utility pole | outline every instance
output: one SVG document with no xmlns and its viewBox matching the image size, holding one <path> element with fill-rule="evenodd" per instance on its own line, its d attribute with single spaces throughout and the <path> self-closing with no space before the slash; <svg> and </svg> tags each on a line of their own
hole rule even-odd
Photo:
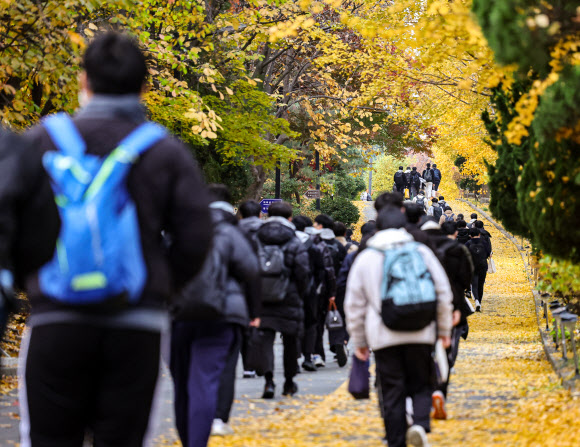
<svg viewBox="0 0 580 447">
<path fill-rule="evenodd" d="M 369 193 L 372 197 L 372 177 L 373 167 L 372 169 L 373 164 L 373 160 L 372 157 L 370 162 L 369 179 L 369 183 L 368 187 Z"/>
<path fill-rule="evenodd" d="M 319 152 L 315 150 L 315 160 L 316 180 L 316 189 L 320 191 L 320 163 Z M 320 198 L 316 198 L 316 211 L 320 211 L 321 207 Z"/>
<path fill-rule="evenodd" d="M 281 179 L 280 162 L 278 161 L 276 165 L 275 178 L 275 197 L 276 199 L 280 199 L 281 193 Z"/>
</svg>

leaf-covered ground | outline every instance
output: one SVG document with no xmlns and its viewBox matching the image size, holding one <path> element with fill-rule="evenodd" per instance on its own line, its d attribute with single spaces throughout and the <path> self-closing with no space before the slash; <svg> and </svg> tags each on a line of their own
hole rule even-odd
<svg viewBox="0 0 580 447">
<path fill-rule="evenodd" d="M 448 402 L 449 420 L 435 422 L 430 437 L 433 446 L 580 446 L 580 400 L 561 388 L 544 355 L 539 338 L 530 286 L 526 278 L 523 262 L 515 247 L 491 224 L 485 226 L 491 234 L 498 273 L 488 275 L 483 303 L 483 312 L 470 318 L 470 332 L 468 340 L 462 343 Z M 237 433 L 229 437 L 211 439 L 210 447 L 247 446 L 289 447 L 294 446 L 382 446 L 383 431 L 375 399 L 362 403 L 351 400 L 344 385 L 321 401 L 304 396 L 288 400 L 288 408 L 268 407 L 249 409 L 246 416 L 237 418 L 232 421 Z M 457 203 L 456 208 L 467 215 L 472 211 Z"/>
</svg>

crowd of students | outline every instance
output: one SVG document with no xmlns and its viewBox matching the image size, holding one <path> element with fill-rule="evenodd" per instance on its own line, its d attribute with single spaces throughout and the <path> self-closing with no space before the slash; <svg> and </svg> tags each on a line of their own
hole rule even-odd
<svg viewBox="0 0 580 447">
<path fill-rule="evenodd" d="M 314 220 L 294 215 L 290 203 L 274 202 L 263 217 L 259 203 L 247 200 L 235 211 L 229 190 L 223 185 L 205 185 L 188 148 L 159 126 L 148 123 L 140 100 L 147 74 L 146 59 L 134 41 L 120 34 L 107 33 L 92 41 L 84 56 L 81 80 L 81 108 L 72 119 L 63 113 L 47 119 L 21 137 L 3 136 L 1 167 L 6 175 L 1 186 L 0 289 L 3 306 L 11 303 L 14 285 L 26 291 L 32 308 L 21 352 L 21 446 L 81 446 L 87 437 L 96 445 L 131 447 L 145 444 L 150 433 L 150 415 L 159 376 L 162 334 L 170 332 L 169 364 L 174 386 L 175 424 L 184 447 L 205 447 L 211 434 L 224 435 L 233 432 L 228 423 L 234 397 L 237 362 L 241 352 L 245 377 L 264 377 L 263 399 L 272 399 L 277 392 L 274 362 L 274 344 L 278 333 L 282 337 L 284 373 L 281 395 L 292 396 L 299 391 L 294 379 L 300 367 L 313 373 L 327 363 L 324 346 L 328 343 L 340 368 L 347 364 L 351 345 L 357 358 L 365 361 L 374 351 L 381 405 L 389 446 L 425 445 L 432 405 L 438 418 L 444 418 L 448 378 L 434 388 L 432 348 L 438 338 L 447 350 L 450 366 L 456 359 L 460 337 L 467 337 L 470 305 L 465 292 L 470 290 L 480 311 L 491 248 L 490 236 L 474 214 L 468 224 L 439 198 L 426 205 L 441 178 L 429 165 L 423 175 L 427 193 L 410 183 L 412 203 L 398 193 L 384 193 L 375 202 L 378 218 L 363 225 L 360 245 L 350 239 L 346 226 L 321 213 Z M 412 415 L 406 414 L 406 398 L 412 400 Z"/>
<path fill-rule="evenodd" d="M 415 198 L 421 190 L 423 195 L 429 198 L 437 196 L 442 177 L 441 171 L 438 169 L 436 164 L 427 163 L 425 168 L 422 173 L 417 172 L 417 167 L 407 167 L 405 171 L 402 165 L 394 175 L 394 181 L 393 190 L 405 195 L 411 199 Z"/>
</svg>

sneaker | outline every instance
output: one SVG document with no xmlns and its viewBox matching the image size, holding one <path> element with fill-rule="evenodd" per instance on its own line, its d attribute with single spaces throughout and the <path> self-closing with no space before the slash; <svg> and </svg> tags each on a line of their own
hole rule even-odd
<svg viewBox="0 0 580 447">
<path fill-rule="evenodd" d="M 313 356 L 313 361 L 316 367 L 323 367 L 325 366 L 325 362 L 320 355 L 316 354 L 314 355 Z"/>
<path fill-rule="evenodd" d="M 282 395 L 287 396 L 292 396 L 298 392 L 298 387 L 296 383 L 292 381 L 286 381 L 284 384 Z"/>
<path fill-rule="evenodd" d="M 413 425 L 414 421 L 413 416 L 414 418 L 414 410 L 412 398 L 408 397 L 407 396 L 405 403 L 406 414 L 406 418 L 407 426 L 410 427 Z"/>
<path fill-rule="evenodd" d="M 337 358 L 338 366 L 340 367 L 344 367 L 347 363 L 348 358 L 347 355 L 346 346 L 343 344 L 339 344 L 335 345 L 335 350 Z"/>
<path fill-rule="evenodd" d="M 256 372 L 254 371 L 244 371 L 243 376 L 243 378 L 255 378 L 256 376 Z"/>
<path fill-rule="evenodd" d="M 225 436 L 234 434 L 234 430 L 226 423 L 223 420 L 219 419 L 214 419 L 213 424 L 212 422 L 211 435 L 214 436 Z"/>
<path fill-rule="evenodd" d="M 264 389 L 264 391 L 262 397 L 264 399 L 273 399 L 275 394 L 275 385 L 273 381 L 269 382 L 266 382 Z"/>
<path fill-rule="evenodd" d="M 445 397 L 441 391 L 435 391 L 432 396 L 432 406 L 434 410 L 433 419 L 446 420 L 447 416 L 445 409 Z"/>
<path fill-rule="evenodd" d="M 476 312 L 481 312 L 481 305 L 480 301 L 476 300 L 475 303 L 475 308 Z"/>
<path fill-rule="evenodd" d="M 306 360 L 302 363 L 302 367 L 305 371 L 309 371 L 313 372 L 317 371 L 316 365 L 311 361 L 306 361 Z"/>
<path fill-rule="evenodd" d="M 412 425 L 407 431 L 406 436 L 406 440 L 407 446 L 418 447 L 428 447 L 429 445 L 427 440 L 427 436 L 425 430 L 422 426 L 416 425 Z"/>
</svg>

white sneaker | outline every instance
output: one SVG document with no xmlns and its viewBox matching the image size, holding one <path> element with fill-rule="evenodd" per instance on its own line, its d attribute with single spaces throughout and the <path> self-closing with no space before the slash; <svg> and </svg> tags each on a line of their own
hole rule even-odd
<svg viewBox="0 0 580 447">
<path fill-rule="evenodd" d="M 424 428 L 418 425 L 413 425 L 407 430 L 406 437 L 406 442 L 408 446 L 419 447 L 430 447 L 427 440 L 427 436 Z"/>
<path fill-rule="evenodd" d="M 316 367 L 324 367 L 325 365 L 325 363 L 321 356 L 317 354 L 316 354 L 312 356 L 313 360 L 314 363 Z"/>
<path fill-rule="evenodd" d="M 476 300 L 475 303 L 475 308 L 476 312 L 481 312 L 481 305 L 480 301 Z"/>
<path fill-rule="evenodd" d="M 413 421 L 414 411 L 413 402 L 411 397 L 407 397 L 406 400 L 406 418 L 407 424 L 409 427 L 413 425 L 414 419 Z"/>
<path fill-rule="evenodd" d="M 243 376 L 243 378 L 255 378 L 256 376 L 256 372 L 254 371 L 244 371 Z"/>
<path fill-rule="evenodd" d="M 212 422 L 211 435 L 214 436 L 225 436 L 234 434 L 234 430 L 226 423 L 223 420 L 219 419 L 214 419 L 213 424 Z"/>
</svg>

